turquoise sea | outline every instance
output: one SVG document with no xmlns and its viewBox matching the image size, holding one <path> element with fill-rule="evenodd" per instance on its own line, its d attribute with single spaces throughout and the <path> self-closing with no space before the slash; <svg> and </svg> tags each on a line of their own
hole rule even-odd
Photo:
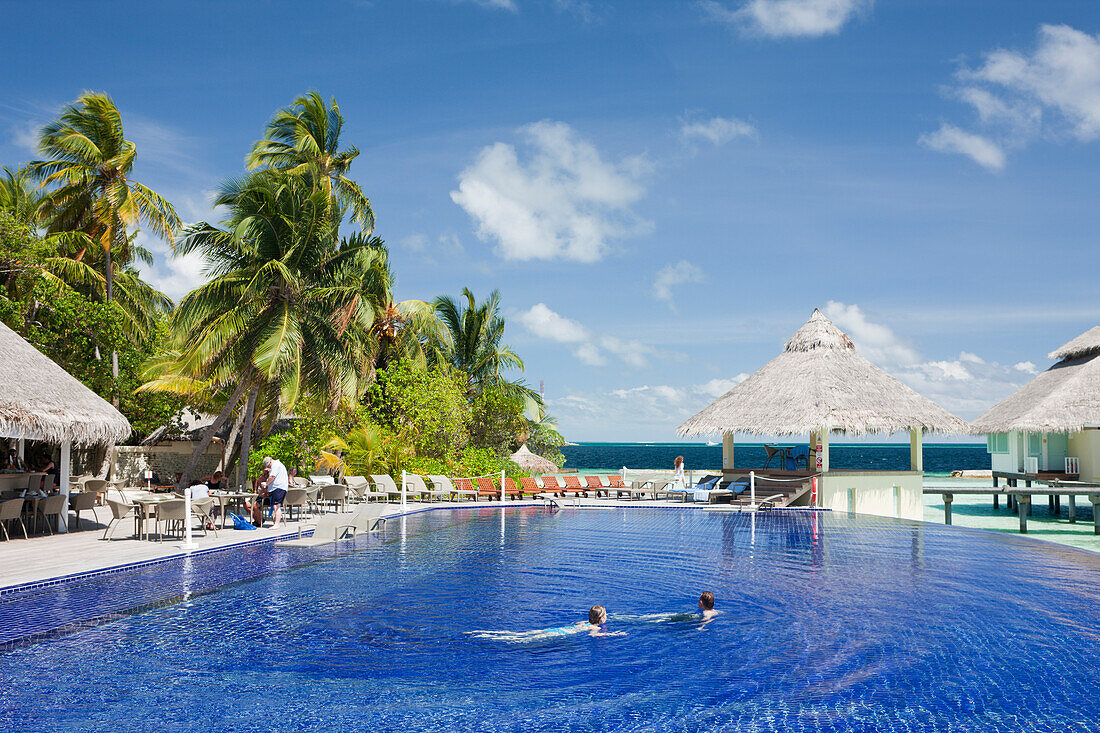
<svg viewBox="0 0 1100 733">
<path fill-rule="evenodd" d="M 564 468 L 582 470 L 618 470 L 623 467 L 634 469 L 671 469 L 677 455 L 683 455 L 687 470 L 717 469 L 722 465 L 721 446 L 702 443 L 581 443 L 565 446 L 562 451 L 567 460 Z M 905 443 L 832 443 L 830 447 L 830 466 L 839 469 L 903 470 L 909 468 L 909 445 Z M 925 443 L 924 448 L 924 466 L 926 473 L 945 475 L 955 470 L 988 470 L 992 467 L 985 443 Z M 767 456 L 762 444 L 738 444 L 735 449 L 735 465 L 749 467 L 762 467 Z"/>
</svg>

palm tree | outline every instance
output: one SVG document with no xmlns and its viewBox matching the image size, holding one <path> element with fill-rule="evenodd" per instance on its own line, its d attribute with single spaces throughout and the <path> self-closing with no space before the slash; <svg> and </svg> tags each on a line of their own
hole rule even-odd
<svg viewBox="0 0 1100 733">
<path fill-rule="evenodd" d="M 178 254 L 198 252 L 204 256 L 211 279 L 184 297 L 174 312 L 172 325 L 180 355 L 170 371 L 179 378 L 205 380 L 220 388 L 238 384 L 208 434 L 218 431 L 246 392 L 248 396 L 242 439 L 242 470 L 247 463 L 248 443 L 257 397 L 274 389 L 277 397 L 260 401 L 268 411 L 291 410 L 301 394 L 354 399 L 362 360 L 361 344 L 344 332 L 366 333 L 372 325 L 372 310 L 359 299 L 359 269 L 366 245 L 337 247 L 339 216 L 334 214 L 327 194 L 300 176 L 264 171 L 225 184 L 214 205 L 227 207 L 229 214 L 221 229 L 203 222 L 186 228 L 173 244 Z M 201 452 L 198 447 L 183 474 L 187 481 Z"/>
<path fill-rule="evenodd" d="M 363 335 L 366 373 L 363 374 L 363 387 L 373 381 L 374 373 L 397 359 L 406 358 L 417 364 L 427 365 L 426 345 L 441 334 L 439 320 L 431 303 L 413 299 L 398 302 L 394 300 L 395 276 L 390 268 L 387 248 L 380 237 L 356 233 L 345 239 L 342 246 L 360 248 L 362 255 L 360 296 L 372 311 L 373 322 L 369 331 Z"/>
<path fill-rule="evenodd" d="M 39 150 L 48 159 L 27 164 L 29 173 L 47 185 L 56 186 L 42 203 L 40 211 L 50 232 L 81 231 L 94 241 L 103 254 L 104 297 L 107 302 L 115 301 L 116 263 L 126 267 L 137 253 L 129 227 L 143 223 L 159 236 L 169 238 L 179 226 L 180 220 L 171 204 L 158 194 L 130 177 L 137 152 L 134 144 L 125 138 L 120 114 L 108 95 L 86 92 L 72 105 L 67 106 L 57 120 L 45 126 L 39 135 Z M 112 374 L 118 379 L 118 353 L 112 349 Z M 78 262 L 84 257 L 84 250 L 73 255 Z M 112 400 L 118 406 L 117 392 Z"/>
<path fill-rule="evenodd" d="M 350 208 L 353 214 L 352 219 L 361 224 L 365 232 L 370 233 L 376 225 L 371 204 L 357 183 L 347 176 L 351 163 L 359 154 L 359 150 L 353 146 L 340 150 L 340 136 L 344 121 L 334 97 L 327 105 L 318 92 L 312 91 L 297 98 L 291 106 L 276 113 L 267 126 L 265 138 L 255 143 L 247 161 L 249 169 L 269 168 L 296 174 L 306 174 L 326 192 L 340 209 Z"/>
<path fill-rule="evenodd" d="M 37 229 L 39 222 L 39 211 L 45 195 L 41 189 L 33 184 L 30 174 L 26 168 L 15 171 L 8 167 L 4 167 L 0 176 L 0 210 L 6 211 L 17 221 L 30 227 Z"/>
<path fill-rule="evenodd" d="M 500 313 L 500 293 L 496 289 L 479 305 L 470 289 L 464 287 L 462 294 L 466 301 L 464 305 L 449 296 L 439 296 L 433 305 L 444 329 L 431 347 L 433 361 L 450 365 L 467 374 L 467 394 L 471 396 L 486 388 L 497 388 L 508 394 L 541 401 L 540 396 L 521 381 L 509 381 L 502 373 L 509 369 L 524 370 L 523 361 L 510 347 L 502 343 L 505 322 Z"/>
</svg>

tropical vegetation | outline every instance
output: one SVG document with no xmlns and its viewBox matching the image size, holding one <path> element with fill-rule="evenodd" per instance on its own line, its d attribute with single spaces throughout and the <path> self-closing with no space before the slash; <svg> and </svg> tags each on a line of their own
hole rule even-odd
<svg viewBox="0 0 1100 733">
<path fill-rule="evenodd" d="M 180 426 L 187 412 L 212 416 L 180 481 L 187 482 L 216 434 L 226 441 L 227 466 L 241 482 L 258 470 L 259 457 L 269 453 L 302 473 L 325 469 L 361 474 L 401 471 L 468 475 L 520 470 L 506 458 L 522 444 L 560 464 L 563 441 L 538 394 L 522 380 L 523 360 L 504 342 L 505 324 L 498 290 L 480 300 L 466 287 L 460 295 L 398 301 L 387 245 L 375 231 L 375 208 L 351 173 L 360 150 L 342 139 L 346 124 L 336 101 L 310 91 L 274 115 L 246 157 L 247 171 L 221 184 L 213 204 L 224 214 L 220 221 L 182 224 L 171 202 L 134 178 L 139 149 L 125 135 L 121 114 L 108 95 L 86 92 L 38 135 L 40 158 L 0 174 L 0 318 L 129 417 L 138 441 L 166 425 Z M 206 280 L 174 303 L 143 279 L 142 268 L 153 260 L 141 243 L 138 226 L 169 242 L 176 255 L 198 255 L 205 263 Z"/>
</svg>

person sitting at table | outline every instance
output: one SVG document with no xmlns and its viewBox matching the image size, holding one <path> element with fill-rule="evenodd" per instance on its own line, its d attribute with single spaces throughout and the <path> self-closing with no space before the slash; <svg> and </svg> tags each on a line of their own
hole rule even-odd
<svg viewBox="0 0 1100 733">
<path fill-rule="evenodd" d="M 55 463 L 51 457 L 47 456 L 44 465 L 40 470 L 44 473 L 56 477 L 57 475 L 57 468 Z"/>
<path fill-rule="evenodd" d="M 227 489 L 227 484 L 222 471 L 218 470 L 212 474 L 201 479 L 210 491 L 221 491 Z"/>
</svg>

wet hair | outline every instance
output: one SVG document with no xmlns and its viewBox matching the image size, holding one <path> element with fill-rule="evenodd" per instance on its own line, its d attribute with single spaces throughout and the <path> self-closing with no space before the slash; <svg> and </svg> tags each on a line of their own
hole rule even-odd
<svg viewBox="0 0 1100 733">
<path fill-rule="evenodd" d="M 706 591 L 701 594 L 699 601 L 700 604 L 704 610 L 712 610 L 715 603 L 715 597 L 713 593 L 709 591 Z"/>
<path fill-rule="evenodd" d="M 606 610 L 602 605 L 592 606 L 589 612 L 589 623 L 592 625 L 601 625 L 606 622 L 607 614 Z"/>
<path fill-rule="evenodd" d="M 674 464 L 676 467 L 680 467 L 683 463 L 684 461 L 684 457 L 682 456 L 677 456 L 675 459 Z"/>
</svg>

